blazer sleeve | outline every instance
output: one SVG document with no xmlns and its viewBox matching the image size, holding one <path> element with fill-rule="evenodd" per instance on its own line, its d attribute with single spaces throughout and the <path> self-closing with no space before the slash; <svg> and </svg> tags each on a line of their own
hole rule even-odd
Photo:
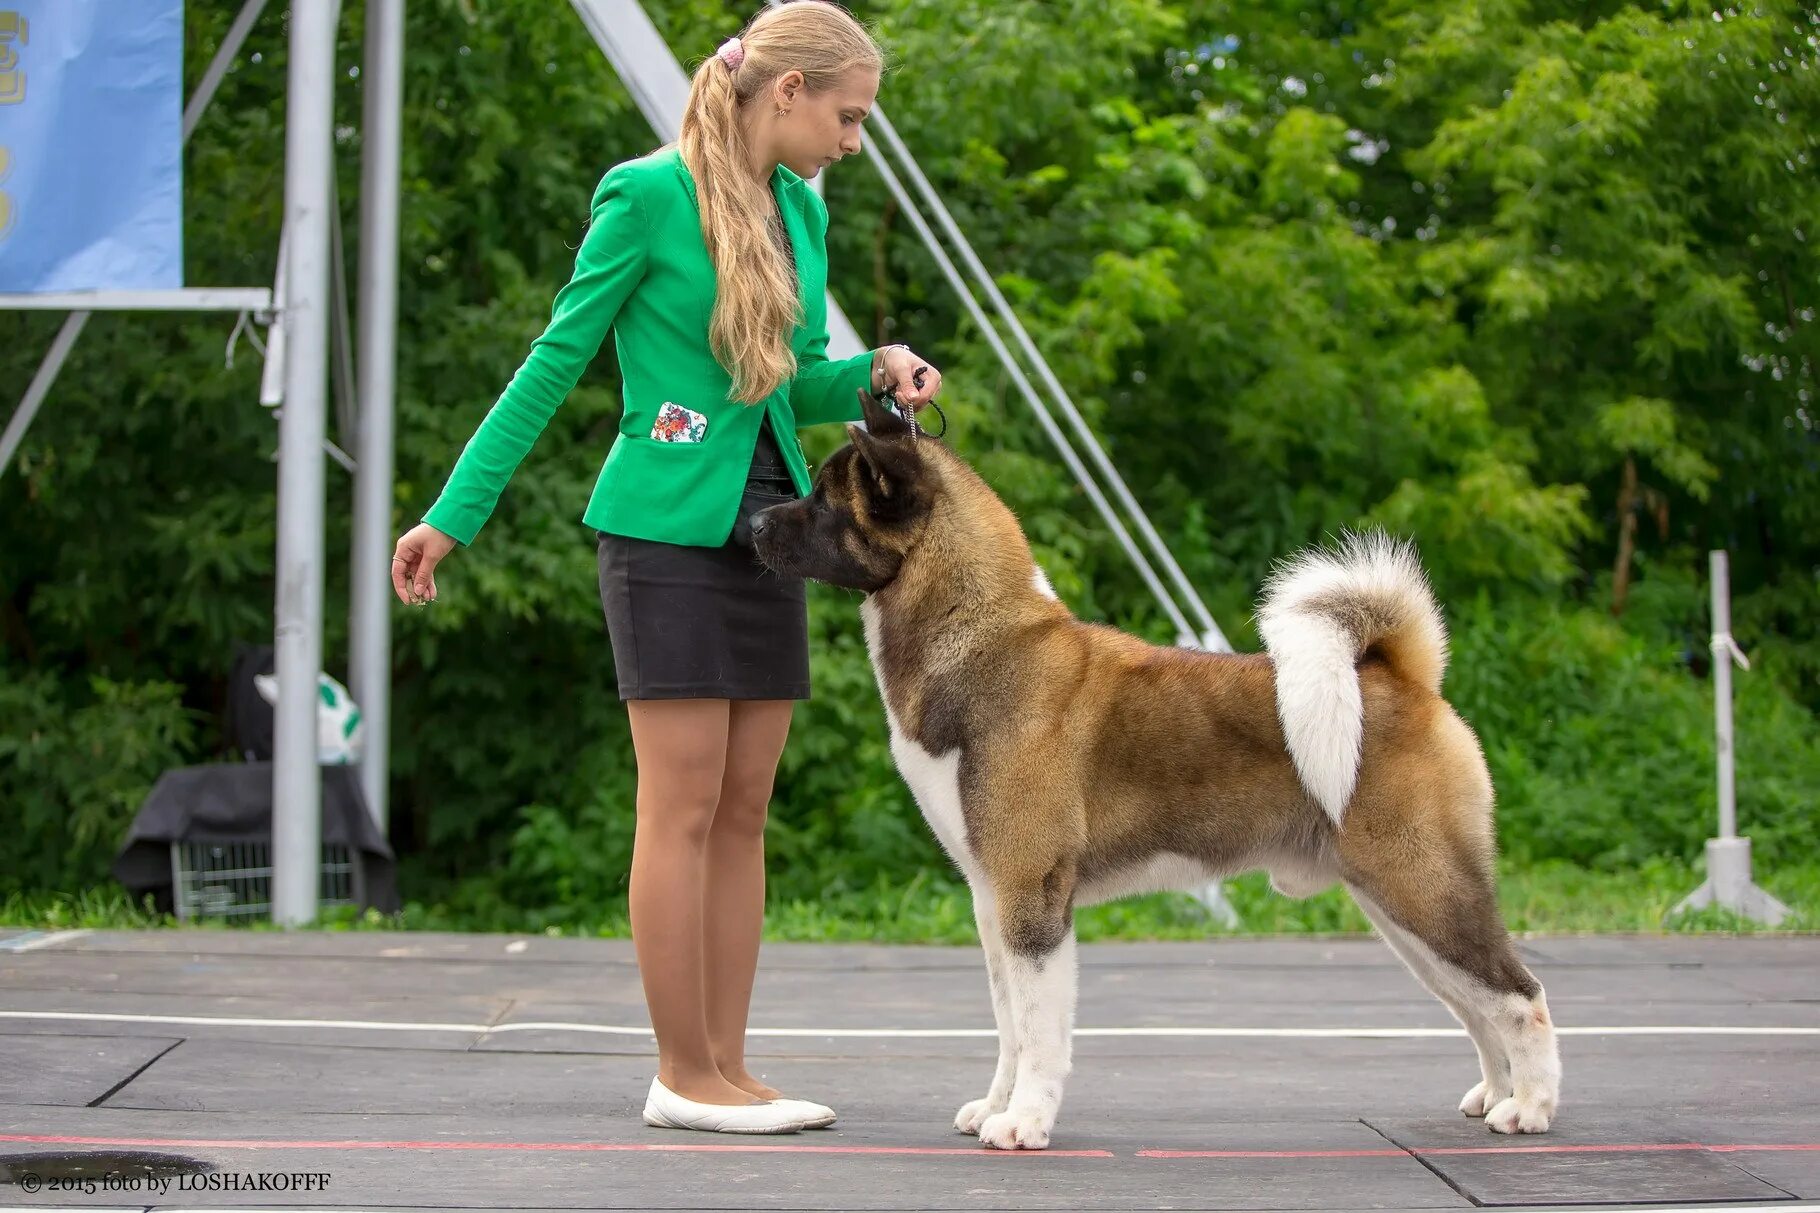
<svg viewBox="0 0 1820 1213">
<path fill-rule="evenodd" d="M 790 385 L 791 406 L 798 427 L 833 422 L 859 421 L 863 415 L 857 392 L 871 387 L 871 350 L 848 359 L 829 361 L 826 352 L 828 341 L 825 294 L 808 301 L 805 318 L 810 334 L 805 350 L 798 356 L 798 370 Z M 804 190 L 809 202 L 808 220 L 813 237 L 824 245 L 829 218 L 823 200 L 811 190 Z"/>
<path fill-rule="evenodd" d="M 577 254 L 573 276 L 554 298 L 552 319 L 460 455 L 440 495 L 423 520 L 464 544 L 471 543 L 494 509 L 503 488 L 601 346 L 620 309 L 647 270 L 648 221 L 636 177 L 615 168 L 604 177 L 593 198 L 589 225 Z"/>
</svg>

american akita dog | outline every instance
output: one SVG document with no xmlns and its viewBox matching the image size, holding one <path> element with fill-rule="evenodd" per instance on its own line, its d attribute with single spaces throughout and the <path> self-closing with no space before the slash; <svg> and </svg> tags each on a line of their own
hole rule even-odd
<svg viewBox="0 0 1820 1213">
<path fill-rule="evenodd" d="M 954 1124 L 992 1148 L 1047 1147 L 1069 1069 L 1077 984 L 1072 908 L 1140 892 L 1189 888 L 1242 871 L 1265 868 L 1278 892 L 1304 898 L 1341 881 L 1393 950 L 1462 1023 L 1477 1049 L 1481 1077 L 1458 1106 L 1499 1133 L 1545 1132 L 1556 1111 L 1561 1068 L 1543 988 L 1516 955 L 1494 899 L 1493 786 L 1476 736 L 1440 694 L 1447 642 L 1441 615 L 1413 548 L 1378 534 L 1346 537 L 1338 552 L 1308 551 L 1283 564 L 1266 583 L 1258 615 L 1265 654 L 1217 654 L 1153 645 L 1110 627 L 1078 621 L 1050 590 L 1013 513 L 960 457 L 868 399 L 865 422 L 818 472 L 811 495 L 754 516 L 755 550 L 770 568 L 864 592 L 861 614 L 899 768 L 930 826 L 970 885 L 1001 1047 L 988 1094 L 961 1107 Z"/>
</svg>

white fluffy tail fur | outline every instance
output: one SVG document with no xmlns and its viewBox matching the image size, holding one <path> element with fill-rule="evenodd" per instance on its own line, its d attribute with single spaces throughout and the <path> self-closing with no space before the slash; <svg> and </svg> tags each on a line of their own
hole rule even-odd
<svg viewBox="0 0 1820 1213">
<path fill-rule="evenodd" d="M 1356 785 L 1363 734 L 1362 703 L 1356 664 L 1366 651 L 1375 647 L 1399 676 L 1438 695 L 1446 663 L 1448 641 L 1441 615 L 1413 545 L 1376 531 L 1343 534 L 1338 552 L 1309 549 L 1282 563 L 1267 580 L 1258 612 L 1260 633 L 1275 667 L 1276 700 L 1288 748 L 1303 785 L 1338 826 Z"/>
</svg>

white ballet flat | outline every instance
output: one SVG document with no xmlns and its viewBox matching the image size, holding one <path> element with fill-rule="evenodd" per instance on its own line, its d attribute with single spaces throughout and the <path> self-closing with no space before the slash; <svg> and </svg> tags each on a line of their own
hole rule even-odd
<svg viewBox="0 0 1820 1213">
<path fill-rule="evenodd" d="M 777 1105 L 787 1105 L 802 1115 L 805 1129 L 816 1129 L 830 1127 L 837 1118 L 835 1111 L 827 1106 L 810 1101 L 785 1097 L 780 1097 L 770 1102 Z"/>
<path fill-rule="evenodd" d="M 658 1079 L 653 1079 L 643 1115 L 646 1124 L 656 1127 L 740 1134 L 780 1134 L 797 1132 L 805 1127 L 807 1119 L 802 1108 L 789 1106 L 789 1101 L 774 1101 L 742 1105 L 721 1105 L 700 1103 L 683 1097 L 670 1090 Z"/>
</svg>

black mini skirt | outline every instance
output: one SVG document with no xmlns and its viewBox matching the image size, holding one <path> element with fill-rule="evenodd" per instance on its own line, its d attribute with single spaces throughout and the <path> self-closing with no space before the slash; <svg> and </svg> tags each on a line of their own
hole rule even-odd
<svg viewBox="0 0 1820 1213">
<path fill-rule="evenodd" d="M 600 532 L 598 546 L 599 587 L 621 700 L 696 698 L 741 699 L 808 699 L 810 695 L 805 590 L 803 579 L 776 574 L 763 566 L 750 548 L 734 540 L 715 548 L 663 543 Z M 762 425 L 748 481 L 749 488 L 785 501 L 796 495 L 766 420 Z"/>
</svg>

